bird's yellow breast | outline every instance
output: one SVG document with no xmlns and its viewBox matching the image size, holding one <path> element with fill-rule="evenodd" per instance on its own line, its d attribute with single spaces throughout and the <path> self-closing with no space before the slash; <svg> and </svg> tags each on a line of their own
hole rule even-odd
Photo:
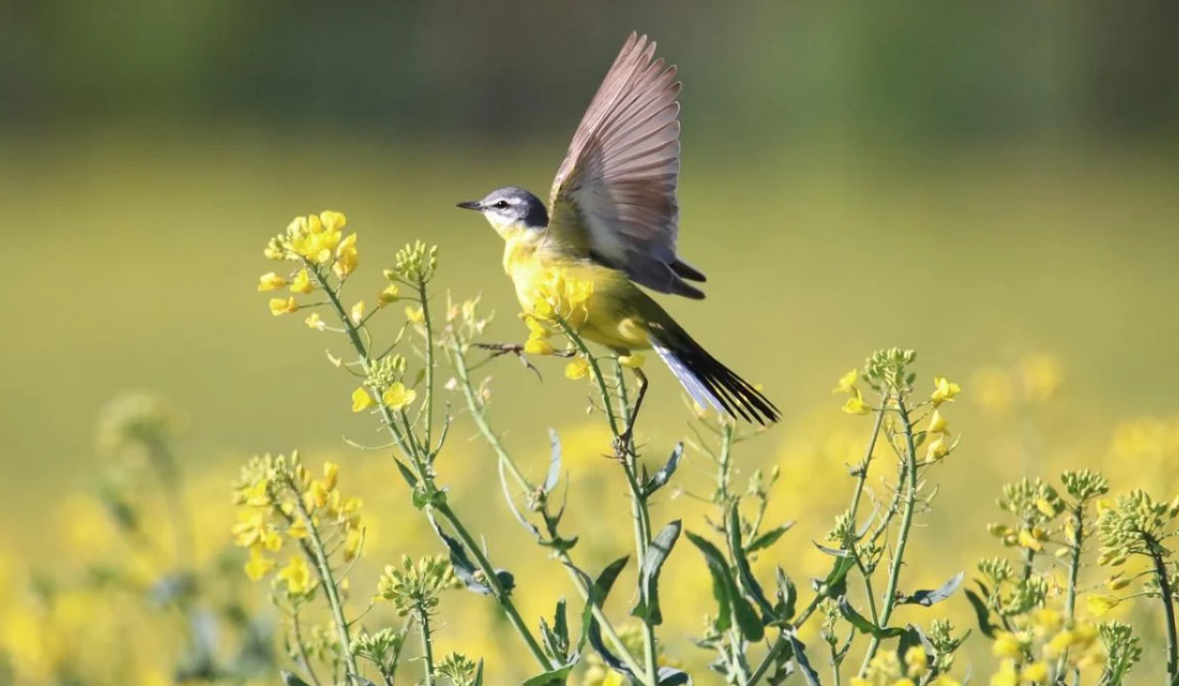
<svg viewBox="0 0 1179 686">
<path fill-rule="evenodd" d="M 505 271 L 513 281 L 518 299 L 524 312 L 535 315 L 538 301 L 544 302 L 553 296 L 553 284 L 563 282 L 564 288 L 572 292 L 588 284 L 589 291 L 584 303 L 585 320 L 578 324 L 578 333 L 586 339 L 617 350 L 647 349 L 651 347 L 647 318 L 659 307 L 631 282 L 624 273 L 587 260 L 571 259 L 544 251 L 539 242 L 524 236 L 505 236 L 506 242 L 503 262 Z"/>
</svg>

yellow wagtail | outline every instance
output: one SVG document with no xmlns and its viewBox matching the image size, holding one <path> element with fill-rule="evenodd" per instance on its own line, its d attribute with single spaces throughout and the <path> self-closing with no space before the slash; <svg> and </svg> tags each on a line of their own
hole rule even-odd
<svg viewBox="0 0 1179 686">
<path fill-rule="evenodd" d="M 577 326 L 579 335 L 625 356 L 632 351 L 653 348 L 697 404 L 763 424 L 779 420 L 779 410 L 758 390 L 708 353 L 656 302 L 635 284 L 660 292 L 701 299 L 705 294 L 687 281 L 705 282 L 705 275 L 676 256 L 678 209 L 676 193 L 680 164 L 679 82 L 675 80 L 676 68 L 654 58 L 656 43 L 632 33 L 588 107 L 556 176 L 547 208 L 534 194 L 517 187 L 500 188 L 479 201 L 461 202 L 458 207 L 480 211 L 505 241 L 504 268 L 513 281 L 523 310 L 531 315 L 541 286 L 558 270 L 569 280 L 593 284 L 584 322 Z M 639 385 L 636 413 L 647 385 L 645 376 L 636 368 Z"/>
</svg>

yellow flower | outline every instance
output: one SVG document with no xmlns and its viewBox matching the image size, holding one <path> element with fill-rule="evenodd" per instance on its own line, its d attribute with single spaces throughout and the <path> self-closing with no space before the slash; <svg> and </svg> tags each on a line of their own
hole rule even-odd
<svg viewBox="0 0 1179 686">
<path fill-rule="evenodd" d="M 259 292 L 276 290 L 286 285 L 286 280 L 272 271 L 261 276 L 258 287 Z"/>
<path fill-rule="evenodd" d="M 400 287 L 396 284 L 391 284 L 381 291 L 377 298 L 378 302 L 378 307 L 383 307 L 400 299 Z"/>
<path fill-rule="evenodd" d="M 358 264 L 358 252 L 355 245 L 357 236 L 354 232 L 342 240 L 336 249 L 336 260 L 333 266 L 333 270 L 337 277 L 343 279 L 353 272 Z"/>
<path fill-rule="evenodd" d="M 327 210 L 320 213 L 319 219 L 326 231 L 339 231 L 346 226 L 347 222 L 346 216 L 340 212 Z"/>
<path fill-rule="evenodd" d="M 353 412 L 360 412 L 370 407 L 373 403 L 372 396 L 366 388 L 362 386 L 354 390 L 351 396 Z"/>
<path fill-rule="evenodd" d="M 288 227 L 287 232 L 292 250 L 299 255 L 314 263 L 321 264 L 328 262 L 332 257 L 341 237 L 339 229 L 342 224 L 335 220 L 327 226 L 322 222 L 320 216 L 312 215 L 307 217 L 297 217 Z"/>
<path fill-rule="evenodd" d="M 947 433 L 948 422 L 939 411 L 935 409 L 931 416 L 928 432 L 934 434 L 942 434 Z"/>
<path fill-rule="evenodd" d="M 326 328 L 326 323 L 322 320 L 318 314 L 313 312 L 304 320 L 305 324 L 311 329 L 319 331 L 324 331 Z"/>
<path fill-rule="evenodd" d="M 858 390 L 853 388 L 854 394 L 850 396 L 841 408 L 843 412 L 848 414 L 865 415 L 869 413 L 871 409 L 863 400 L 862 394 Z"/>
<path fill-rule="evenodd" d="M 304 593 L 311 588 L 312 582 L 310 570 L 303 556 L 294 556 L 283 569 L 278 572 L 277 579 L 286 583 L 288 593 L 295 595 Z"/>
<path fill-rule="evenodd" d="M 530 339 L 525 343 L 524 352 L 537 355 L 552 355 L 555 351 L 552 345 L 545 340 L 541 339 Z"/>
<path fill-rule="evenodd" d="M 919 646 L 912 646 L 906 652 L 904 656 L 904 661 L 907 667 L 907 672 L 910 676 L 919 677 L 923 676 L 928 669 L 928 657 L 923 647 Z"/>
<path fill-rule="evenodd" d="M 279 316 L 284 314 L 296 312 L 299 308 L 293 296 L 286 299 L 276 298 L 269 300 L 269 309 L 274 316 Z"/>
<path fill-rule="evenodd" d="M 872 682 L 865 678 L 857 676 L 853 676 L 850 680 L 850 686 L 873 686 Z"/>
<path fill-rule="evenodd" d="M 411 323 L 420 325 L 425 323 L 425 317 L 423 308 L 419 307 L 408 306 L 405 310 L 406 317 Z"/>
<path fill-rule="evenodd" d="M 290 290 L 293 292 L 307 294 L 312 292 L 313 288 L 307 269 L 301 269 L 296 275 L 290 286 Z"/>
<path fill-rule="evenodd" d="M 359 301 L 351 308 L 350 317 L 354 324 L 358 324 L 363 321 L 366 307 L 364 301 Z"/>
<path fill-rule="evenodd" d="M 640 353 L 633 352 L 628 355 L 622 356 L 619 359 L 619 364 L 625 367 L 636 369 L 640 368 L 645 363 L 645 356 Z"/>
<path fill-rule="evenodd" d="M 326 489 L 330 491 L 335 489 L 338 481 L 338 475 L 339 467 L 337 464 L 330 462 L 324 462 L 324 477 L 323 482 Z"/>
<path fill-rule="evenodd" d="M 858 379 L 858 370 L 854 368 L 839 378 L 836 388 L 831 391 L 837 393 L 841 392 L 849 394 L 855 393 L 855 384 Z"/>
<path fill-rule="evenodd" d="M 249 487 L 244 493 L 245 499 L 245 504 L 252 507 L 268 507 L 272 502 L 269 492 L 269 479 L 260 479 Z"/>
<path fill-rule="evenodd" d="M 1056 511 L 1052 504 L 1047 499 L 1041 498 L 1036 501 L 1036 507 L 1041 513 L 1050 518 L 1056 516 Z"/>
<path fill-rule="evenodd" d="M 1060 613 L 1055 610 L 1047 608 L 1042 608 L 1033 613 L 1033 622 L 1037 632 L 1041 634 L 1054 633 L 1060 630 L 1063 625 L 1063 618 Z"/>
<path fill-rule="evenodd" d="M 1018 671 L 1017 665 L 1014 658 L 1010 659 L 1005 659 L 1001 662 L 999 671 L 993 675 L 990 680 L 991 686 L 1017 686 L 1019 682 Z"/>
<path fill-rule="evenodd" d="M 583 357 L 578 357 L 569 363 L 566 367 L 564 372 L 566 377 L 571 380 L 578 380 L 587 376 L 590 368 L 588 363 Z"/>
<path fill-rule="evenodd" d="M 1022 643 L 1017 636 L 1008 632 L 998 632 L 992 646 L 992 654 L 996 657 L 1012 659 L 1019 659 L 1023 656 Z"/>
<path fill-rule="evenodd" d="M 293 522 L 287 529 L 286 533 L 288 537 L 294 540 L 300 540 L 305 538 L 310 534 L 303 519 L 300 518 Z"/>
<path fill-rule="evenodd" d="M 253 549 L 264 549 L 277 552 L 282 547 L 282 540 L 273 526 L 268 523 L 264 514 L 259 512 L 243 513 L 239 518 L 239 522 L 233 526 L 231 530 L 235 537 L 235 544 L 242 547 L 249 547 Z"/>
<path fill-rule="evenodd" d="M 1114 596 L 1090 595 L 1087 600 L 1087 607 L 1090 613 L 1097 617 L 1102 617 L 1112 609 L 1120 604 L 1121 600 Z"/>
<path fill-rule="evenodd" d="M 940 675 L 929 684 L 929 686 L 961 686 L 961 683 L 955 679 L 946 675 Z"/>
<path fill-rule="evenodd" d="M 1050 399 L 1063 380 L 1063 372 L 1058 359 L 1050 354 L 1029 355 L 1020 361 L 1020 365 L 1025 392 L 1028 398 L 1035 402 L 1045 402 Z"/>
<path fill-rule="evenodd" d="M 384 393 L 382 397 L 383 403 L 393 410 L 400 410 L 412 404 L 416 397 L 416 391 L 405 387 L 401 382 L 394 382 Z"/>
<path fill-rule="evenodd" d="M 954 397 L 960 393 L 961 389 L 959 385 L 950 381 L 943 377 L 935 377 L 934 381 L 935 385 L 935 389 L 931 396 L 931 400 L 936 407 L 945 401 L 953 401 Z"/>
<path fill-rule="evenodd" d="M 950 445 L 947 441 L 944 435 L 940 435 L 928 444 L 926 451 L 926 462 L 933 462 L 941 459 L 948 455 L 950 450 Z"/>
<path fill-rule="evenodd" d="M 1043 547 L 1040 541 L 1034 536 L 1032 532 L 1024 529 L 1018 533 L 1018 542 L 1021 547 L 1035 551 L 1041 551 Z"/>
<path fill-rule="evenodd" d="M 1048 677 L 1048 668 L 1046 663 L 1042 661 L 1038 661 L 1025 666 L 1021 672 L 1021 678 L 1024 682 L 1031 683 L 1042 683 L 1047 681 Z"/>
<path fill-rule="evenodd" d="M 249 560 L 244 566 L 245 572 L 250 580 L 255 581 L 261 580 L 275 565 L 274 561 L 266 557 L 257 548 L 251 548 Z"/>
</svg>

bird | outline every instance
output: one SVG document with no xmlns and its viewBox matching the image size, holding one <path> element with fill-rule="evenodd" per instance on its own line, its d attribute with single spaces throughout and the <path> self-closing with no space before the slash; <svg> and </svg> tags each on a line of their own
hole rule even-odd
<svg viewBox="0 0 1179 686">
<path fill-rule="evenodd" d="M 459 202 L 457 207 L 480 212 L 504 241 L 503 265 L 526 315 L 533 312 L 540 287 L 558 271 L 568 280 L 592 283 L 584 321 L 577 327 L 577 334 L 622 356 L 653 348 L 698 407 L 765 426 L 781 419 L 779 409 L 760 391 L 706 351 L 670 314 L 643 289 L 699 300 L 705 296 L 697 284 L 707 281 L 703 273 L 676 255 L 679 212 L 677 189 L 680 167 L 680 82 L 676 80 L 677 68 L 655 58 L 656 44 L 645 35 L 630 34 L 584 114 L 553 183 L 547 205 L 531 192 L 516 186 L 502 187 L 475 201 Z M 634 417 L 649 383 L 640 368 L 634 368 L 639 385 Z"/>
</svg>

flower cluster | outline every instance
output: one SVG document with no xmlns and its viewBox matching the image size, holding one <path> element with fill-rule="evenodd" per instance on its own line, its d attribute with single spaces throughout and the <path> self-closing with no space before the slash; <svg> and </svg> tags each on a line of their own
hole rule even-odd
<svg viewBox="0 0 1179 686">
<path fill-rule="evenodd" d="M 1099 630 L 1098 625 L 1080 621 L 1069 626 L 1062 612 L 1049 608 L 1041 608 L 1019 619 L 1020 629 L 996 632 L 991 653 L 1001 661 L 990 681 L 991 686 L 1018 686 L 1022 684 L 1042 684 L 1057 683 L 1057 677 L 1076 669 L 1102 667 L 1106 662 L 1106 651 L 1102 643 L 1097 641 Z"/>
<path fill-rule="evenodd" d="M 324 464 L 321 478 L 313 478 L 296 453 L 288 455 L 254 457 L 243 469 L 240 478 L 234 487 L 234 503 L 241 507 L 238 523 L 233 526 L 235 544 L 249 549 L 249 558 L 245 566 L 246 573 L 252 580 L 261 580 L 276 568 L 277 563 L 272 554 L 281 552 L 288 541 L 296 546 L 286 565 L 273 577 L 272 586 L 293 601 L 310 598 L 318 583 L 312 568 L 316 563 L 313 546 L 320 547 L 327 537 L 339 542 L 334 547 L 323 551 L 327 557 L 339 551 L 346 562 L 360 554 L 363 538 L 363 530 L 359 514 L 362 503 L 358 497 L 342 497 L 337 487 L 339 466 L 329 462 Z"/>
<path fill-rule="evenodd" d="M 429 613 L 437 606 L 441 592 L 447 589 L 456 588 L 460 585 L 449 562 L 442 556 L 433 556 L 423 557 L 415 564 L 409 556 L 402 556 L 400 566 L 388 565 L 378 582 L 378 598 L 392 602 L 399 616 L 405 616 L 411 612 L 420 613 Z"/>
<path fill-rule="evenodd" d="M 352 392 L 352 412 L 360 412 L 374 405 L 376 398 L 392 411 L 400 411 L 413 404 L 417 396 L 413 386 L 420 382 L 420 378 L 406 386 L 406 377 L 407 359 L 400 354 L 390 354 L 370 365 L 368 374 L 363 384 Z"/>
<path fill-rule="evenodd" d="M 851 686 L 915 686 L 920 683 L 929 686 L 959 686 L 961 682 L 943 673 L 928 679 L 930 672 L 929 658 L 924 648 L 920 646 L 911 646 L 905 652 L 901 657 L 896 650 L 879 652 L 870 662 L 864 675 L 853 677 L 850 681 Z"/>
<path fill-rule="evenodd" d="M 292 295 L 272 298 L 269 303 L 270 312 L 276 316 L 297 312 L 303 306 L 295 300 L 295 294 L 308 294 L 323 287 L 330 272 L 342 281 L 354 271 L 358 265 L 357 236 L 353 233 L 344 238 L 342 230 L 348 222 L 342 213 L 324 210 L 321 214 L 296 217 L 288 226 L 286 231 L 271 238 L 264 252 L 267 258 L 276 261 L 292 261 L 298 267 L 286 276 L 270 271 L 259 278 L 258 291 L 265 292 L 287 288 Z M 322 330 L 322 321 L 314 314 L 307 318 L 308 327 Z"/>
</svg>

